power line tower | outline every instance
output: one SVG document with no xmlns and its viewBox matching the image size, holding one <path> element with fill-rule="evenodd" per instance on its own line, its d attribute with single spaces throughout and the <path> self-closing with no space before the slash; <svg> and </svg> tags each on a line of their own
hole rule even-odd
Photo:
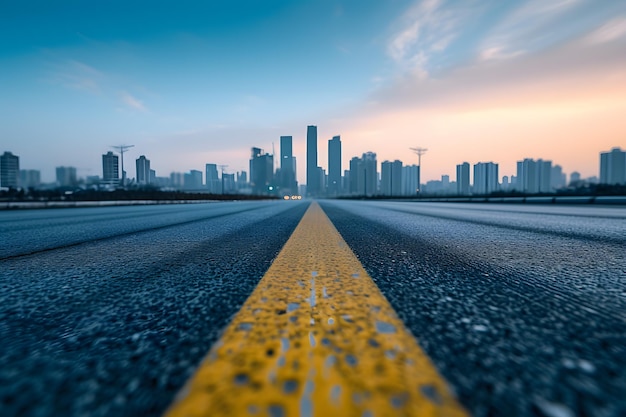
<svg viewBox="0 0 626 417">
<path fill-rule="evenodd" d="M 121 164 L 122 176 L 121 183 L 123 187 L 126 185 L 126 181 L 124 167 L 124 160 L 123 156 L 126 151 L 130 148 L 136 146 L 134 145 L 119 145 L 117 146 L 112 146 L 112 148 L 116 150 L 120 153 L 121 157 Z"/>
<path fill-rule="evenodd" d="M 420 191 L 421 187 L 421 156 L 425 154 L 428 150 L 428 149 L 420 147 L 413 147 L 409 149 L 418 155 L 418 191 Z"/>
<path fill-rule="evenodd" d="M 224 170 L 229 166 L 227 165 L 218 165 L 221 171 L 221 194 L 224 195 Z"/>
</svg>

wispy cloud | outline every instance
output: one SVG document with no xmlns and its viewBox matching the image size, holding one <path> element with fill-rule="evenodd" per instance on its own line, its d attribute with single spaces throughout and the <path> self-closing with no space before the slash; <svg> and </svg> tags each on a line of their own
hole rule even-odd
<svg viewBox="0 0 626 417">
<path fill-rule="evenodd" d="M 609 21 L 596 30 L 589 34 L 585 40 L 590 44 L 599 44 L 614 41 L 622 38 L 626 38 L 626 17 L 619 17 Z"/>
<path fill-rule="evenodd" d="M 84 91 L 89 93 L 96 94 L 101 93 L 101 84 L 103 77 L 102 73 L 93 67 L 77 60 L 67 60 L 60 64 L 54 65 L 54 69 L 52 77 L 53 82 L 57 83 L 67 88 Z"/>
<path fill-rule="evenodd" d="M 588 0 L 560 0 L 556 1 L 534 0 L 527 0 L 515 9 L 498 24 L 492 30 L 483 41 L 479 53 L 480 58 L 487 60 L 512 58 L 549 44 L 565 36 L 568 26 L 563 24 L 563 15 L 588 2 Z M 561 26 L 562 30 L 555 30 L 556 26 Z"/>
<path fill-rule="evenodd" d="M 387 53 L 395 62 L 412 71 L 419 77 L 424 78 L 428 76 L 433 57 L 444 54 L 451 44 L 460 34 L 463 23 L 478 11 L 473 0 L 462 4 L 448 2 L 444 0 L 420 0 L 407 10 L 394 25 L 401 28 L 394 32 L 387 45 Z"/>
<path fill-rule="evenodd" d="M 130 108 L 143 112 L 147 112 L 147 109 L 142 101 L 135 97 L 127 91 L 121 91 L 119 94 L 120 99 L 124 104 Z"/>
<path fill-rule="evenodd" d="M 122 81 L 124 78 L 112 73 L 104 71 L 94 66 L 77 59 L 60 59 L 56 58 L 48 64 L 51 69 L 45 79 L 46 82 L 51 82 L 64 88 L 90 94 L 98 97 L 103 100 L 116 103 L 115 108 L 121 109 L 120 103 L 124 106 L 123 108 L 147 113 L 149 111 L 143 100 L 137 97 L 137 95 L 129 92 L 128 83 Z M 142 90 L 141 86 L 133 85 L 132 90 Z"/>
</svg>

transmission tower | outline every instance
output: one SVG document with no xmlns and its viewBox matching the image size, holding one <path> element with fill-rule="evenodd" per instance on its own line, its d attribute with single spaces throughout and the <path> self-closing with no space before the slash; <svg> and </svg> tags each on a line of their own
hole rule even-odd
<svg viewBox="0 0 626 417">
<path fill-rule="evenodd" d="M 120 153 L 121 157 L 121 164 L 122 176 L 121 183 L 123 187 L 126 185 L 126 181 L 124 167 L 124 156 L 123 158 L 124 152 L 125 152 L 130 148 L 136 146 L 134 145 L 120 145 L 116 146 L 112 146 L 112 148 L 117 150 Z"/>
<path fill-rule="evenodd" d="M 229 166 L 227 165 L 218 165 L 221 171 L 221 194 L 224 195 L 224 170 Z"/>
<path fill-rule="evenodd" d="M 413 147 L 409 149 L 418 155 L 418 193 L 421 187 L 421 156 L 425 154 L 428 150 L 428 149 L 420 147 Z"/>
</svg>

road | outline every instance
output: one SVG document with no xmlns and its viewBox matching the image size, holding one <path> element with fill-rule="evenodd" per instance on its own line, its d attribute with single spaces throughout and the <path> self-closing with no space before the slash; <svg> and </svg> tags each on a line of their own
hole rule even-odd
<svg viewBox="0 0 626 417">
<path fill-rule="evenodd" d="M 253 290 L 304 215 L 309 203 L 283 201 L 0 212 L 0 376 L 1 416 L 106 415 L 161 415 Z M 334 201 L 320 201 L 322 208 L 467 410 L 474 416 L 504 415 L 564 417 L 568 416 L 626 416 L 626 208 Z"/>
</svg>

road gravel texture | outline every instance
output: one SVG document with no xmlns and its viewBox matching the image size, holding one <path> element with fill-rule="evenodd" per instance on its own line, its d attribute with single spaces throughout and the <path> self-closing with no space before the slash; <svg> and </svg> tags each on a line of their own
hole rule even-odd
<svg viewBox="0 0 626 417">
<path fill-rule="evenodd" d="M 161 415 L 259 281 L 300 220 L 309 203 L 283 201 L 11 211 L 0 212 L 0 416 L 116 416 Z M 595 207 L 335 201 L 320 202 L 327 214 L 467 409 L 475 416 L 617 417 L 626 415 L 626 209 L 622 207 Z"/>
<path fill-rule="evenodd" d="M 626 414 L 626 210 L 622 208 L 506 205 L 325 201 L 322 206 L 344 238 L 469 411 L 475 416 L 542 416 L 555 417 L 588 416 L 618 417 Z"/>
<path fill-rule="evenodd" d="M 308 204 L 296 202 L 255 202 L 162 206 L 40 210 L 0 213 L 0 341 L 0 416 L 122 416 L 161 415 L 233 316 L 245 301 L 295 228 Z"/>
</svg>

